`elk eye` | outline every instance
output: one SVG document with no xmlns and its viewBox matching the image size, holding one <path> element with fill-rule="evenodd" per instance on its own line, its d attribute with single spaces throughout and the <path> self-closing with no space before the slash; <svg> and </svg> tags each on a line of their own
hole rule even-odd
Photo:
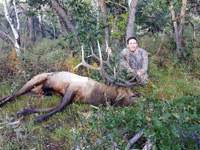
<svg viewBox="0 0 200 150">
<path fill-rule="evenodd" d="M 132 94 L 131 97 L 136 97 L 136 95 L 134 94 Z"/>
</svg>

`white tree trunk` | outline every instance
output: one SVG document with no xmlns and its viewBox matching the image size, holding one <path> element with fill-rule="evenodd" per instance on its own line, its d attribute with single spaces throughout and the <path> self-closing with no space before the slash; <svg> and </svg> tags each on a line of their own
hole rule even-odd
<svg viewBox="0 0 200 150">
<path fill-rule="evenodd" d="M 7 0 L 3 0 L 4 8 L 5 16 L 9 23 L 13 32 L 15 40 L 15 45 L 14 43 L 16 51 L 18 57 L 19 55 L 20 57 L 20 38 L 19 33 L 20 25 L 19 21 L 18 14 L 16 6 L 16 1 L 14 0 L 13 1 L 14 8 L 16 17 L 17 24 L 15 28 L 14 21 L 11 17 L 8 11 L 8 9 Z"/>
</svg>

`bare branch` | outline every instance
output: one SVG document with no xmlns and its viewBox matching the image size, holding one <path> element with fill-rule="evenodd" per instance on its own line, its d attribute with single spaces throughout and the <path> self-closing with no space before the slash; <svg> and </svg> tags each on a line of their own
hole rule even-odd
<svg viewBox="0 0 200 150">
<path fill-rule="evenodd" d="M 146 144 L 145 145 L 142 150 L 152 150 L 153 146 L 153 144 L 149 141 L 151 140 L 147 140 Z"/>
<path fill-rule="evenodd" d="M 137 140 L 141 138 L 143 134 L 141 130 L 140 132 L 139 132 L 132 138 L 131 139 L 128 143 L 125 149 L 125 150 L 129 150 L 134 143 L 138 141 Z"/>
<path fill-rule="evenodd" d="M 2 31 L 0 31 L 0 38 L 5 41 L 11 46 L 14 46 L 14 42 L 15 43 L 10 36 Z"/>
<path fill-rule="evenodd" d="M 14 128 L 18 127 L 20 125 L 20 121 L 18 120 L 19 121 L 9 122 L 4 122 L 0 124 L 0 129 L 3 129 L 3 126 L 8 126 Z"/>
</svg>

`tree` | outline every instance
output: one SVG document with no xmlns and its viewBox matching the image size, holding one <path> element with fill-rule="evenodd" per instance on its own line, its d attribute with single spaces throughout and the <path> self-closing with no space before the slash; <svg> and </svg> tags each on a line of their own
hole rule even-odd
<svg viewBox="0 0 200 150">
<path fill-rule="evenodd" d="M 176 42 L 176 46 L 178 51 L 178 55 L 180 55 L 180 51 L 182 48 L 183 33 L 185 20 L 185 16 L 186 10 L 187 0 L 182 0 L 182 5 L 180 13 L 177 15 L 175 14 L 174 5 L 172 1 L 171 3 L 171 7 L 170 7 L 172 19 L 172 21 L 174 29 L 174 33 Z"/>
<path fill-rule="evenodd" d="M 40 37 L 42 38 L 46 37 L 44 29 L 44 25 L 43 16 L 43 12 L 41 9 L 38 14 L 39 28 Z"/>
<path fill-rule="evenodd" d="M 36 20 L 35 22 L 36 18 L 35 15 L 31 15 L 28 17 L 29 29 L 29 36 L 32 43 L 34 43 L 36 41 L 36 37 L 35 28 Z M 30 11 L 32 11 L 31 9 Z"/>
<path fill-rule="evenodd" d="M 11 27 L 12 31 L 14 35 L 15 40 L 14 41 L 15 48 L 16 50 L 17 56 L 20 56 L 20 45 L 21 47 L 20 38 L 20 24 L 18 15 L 18 11 L 16 6 L 16 2 L 17 1 L 13 0 L 14 11 L 15 13 L 15 17 L 11 17 L 11 15 L 8 10 L 8 7 L 7 0 L 5 0 L 3 1 L 4 7 L 5 16 Z"/>
<path fill-rule="evenodd" d="M 61 6 L 58 0 L 50 0 L 52 8 L 54 9 L 59 17 L 61 24 L 62 29 L 63 27 L 62 31 L 67 32 L 67 28 L 71 29 L 70 30 L 74 35 L 77 42 L 80 42 L 80 40 L 78 36 L 78 33 L 75 27 L 70 20 L 70 19 L 67 14 L 66 12 L 68 12 L 64 9 L 65 8 Z"/>
<path fill-rule="evenodd" d="M 134 30 L 135 17 L 137 4 L 138 2 L 138 0 L 129 0 L 129 13 L 128 22 L 126 34 L 126 41 L 129 37 L 133 36 Z"/>
</svg>

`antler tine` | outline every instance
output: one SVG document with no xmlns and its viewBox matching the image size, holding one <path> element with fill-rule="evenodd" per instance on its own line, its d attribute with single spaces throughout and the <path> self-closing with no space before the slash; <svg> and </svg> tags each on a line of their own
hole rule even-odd
<svg viewBox="0 0 200 150">
<path fill-rule="evenodd" d="M 112 83 L 116 82 L 114 80 L 109 77 L 109 76 L 105 71 L 103 67 L 103 60 L 100 46 L 99 41 L 97 41 L 99 54 L 100 66 L 100 71 L 102 75 L 108 82 Z M 108 64 L 108 66 L 109 66 L 109 65 Z"/>
<path fill-rule="evenodd" d="M 136 79 L 137 75 L 135 76 L 130 80 L 128 80 L 128 81 L 121 78 L 117 72 L 117 77 L 120 81 L 124 83 L 124 86 L 129 86 L 138 85 L 140 82 L 141 81 L 131 82 Z"/>
<path fill-rule="evenodd" d="M 97 41 L 98 47 L 99 56 L 100 60 L 100 66 L 103 70 L 103 60 L 101 50 L 99 41 Z"/>
<path fill-rule="evenodd" d="M 94 67 L 90 65 L 87 63 L 86 62 L 84 56 L 84 49 L 82 44 L 82 62 L 72 69 L 75 69 L 81 66 L 82 65 L 91 69 L 99 71 L 102 69 L 99 67 Z"/>
<path fill-rule="evenodd" d="M 131 82 L 135 80 L 138 75 L 137 74 L 129 80 L 128 81 L 121 78 L 119 74 L 119 70 L 117 69 L 116 75 L 120 81 L 121 80 L 123 82 Z"/>
<path fill-rule="evenodd" d="M 105 62 L 107 62 L 109 67 L 111 67 L 110 62 L 110 56 L 107 52 L 107 61 Z M 106 40 L 106 49 L 109 48 L 108 43 Z"/>
<path fill-rule="evenodd" d="M 114 76 L 116 76 L 115 79 L 116 81 L 117 79 L 121 82 L 115 82 L 116 86 L 117 85 L 128 87 L 136 85 L 137 85 L 142 81 L 132 82 L 133 81 L 136 79 L 137 75 L 132 78 L 133 79 L 128 80 L 128 81 L 121 78 L 119 74 L 119 70 L 117 68 L 117 72 L 116 69 L 114 69 Z"/>
<path fill-rule="evenodd" d="M 92 46 L 91 49 L 92 54 L 89 56 L 88 57 L 88 58 L 91 57 L 95 58 L 96 60 L 100 61 L 100 60 L 94 52 Z M 107 65 L 108 67 L 112 67 L 111 66 L 108 58 L 107 61 L 104 61 L 103 59 L 103 63 Z"/>
<path fill-rule="evenodd" d="M 86 57 L 90 58 L 88 57 L 93 57 L 98 60 L 99 60 L 99 59 L 94 52 L 92 46 L 91 49 L 92 54 Z"/>
</svg>

